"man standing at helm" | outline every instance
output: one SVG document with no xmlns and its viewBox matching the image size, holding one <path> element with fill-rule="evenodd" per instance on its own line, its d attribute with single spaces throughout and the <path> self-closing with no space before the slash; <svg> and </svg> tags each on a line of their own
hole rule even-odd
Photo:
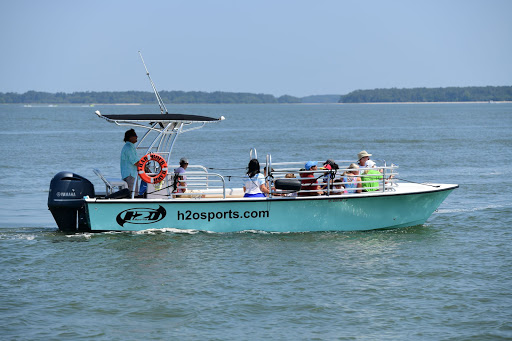
<svg viewBox="0 0 512 341">
<path fill-rule="evenodd" d="M 137 141 L 137 135 L 134 129 L 130 129 L 125 132 L 124 140 L 125 144 L 122 149 L 121 154 L 120 166 L 122 179 L 127 182 L 129 191 L 132 193 L 135 186 L 135 192 L 138 192 L 138 185 L 136 180 L 138 175 L 137 169 L 137 165 L 139 161 L 136 150 L 135 145 Z"/>
</svg>

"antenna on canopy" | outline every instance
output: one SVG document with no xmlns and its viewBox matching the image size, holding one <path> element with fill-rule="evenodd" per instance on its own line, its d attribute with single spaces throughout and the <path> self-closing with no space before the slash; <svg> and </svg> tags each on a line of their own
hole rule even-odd
<svg viewBox="0 0 512 341">
<path fill-rule="evenodd" d="M 156 88 L 156 87 L 151 78 L 148 70 L 145 64 L 142 56 L 141 51 L 138 51 L 143 64 L 152 87 L 158 102 L 161 112 L 161 114 L 166 114 L 168 113 L 164 103 Z"/>
</svg>

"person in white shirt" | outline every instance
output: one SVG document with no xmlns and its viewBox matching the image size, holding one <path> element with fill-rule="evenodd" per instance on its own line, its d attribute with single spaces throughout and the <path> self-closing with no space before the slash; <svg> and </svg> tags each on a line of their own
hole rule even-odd
<svg viewBox="0 0 512 341">
<path fill-rule="evenodd" d="M 260 167 L 258 159 L 251 159 L 248 165 L 248 170 L 246 174 L 243 178 L 243 183 L 244 197 L 265 197 L 264 193 L 265 194 L 269 194 L 269 191 L 265 183 L 265 177 L 260 172 Z"/>
<path fill-rule="evenodd" d="M 180 166 L 174 170 L 175 175 L 175 183 L 176 185 L 174 193 L 185 193 L 186 191 L 186 177 L 185 173 L 188 166 L 188 159 L 184 158 L 180 158 Z"/>
</svg>

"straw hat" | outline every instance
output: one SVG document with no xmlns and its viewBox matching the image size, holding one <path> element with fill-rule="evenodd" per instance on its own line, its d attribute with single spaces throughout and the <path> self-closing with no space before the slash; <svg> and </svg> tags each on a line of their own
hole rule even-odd
<svg viewBox="0 0 512 341">
<path fill-rule="evenodd" d="M 364 157 L 368 156 L 368 157 L 373 155 L 368 153 L 364 150 L 358 153 L 358 160 L 359 160 Z"/>
</svg>

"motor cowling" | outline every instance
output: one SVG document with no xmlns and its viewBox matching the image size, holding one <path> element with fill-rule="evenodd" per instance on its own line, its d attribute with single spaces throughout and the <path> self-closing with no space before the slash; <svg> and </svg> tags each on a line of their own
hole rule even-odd
<svg viewBox="0 0 512 341">
<path fill-rule="evenodd" d="M 87 179 L 75 173 L 63 171 L 55 175 L 51 180 L 48 199 L 48 207 L 52 214 L 58 226 L 59 230 L 64 231 L 78 231 L 89 230 L 86 217 L 83 196 L 95 197 L 94 185 Z"/>
</svg>

